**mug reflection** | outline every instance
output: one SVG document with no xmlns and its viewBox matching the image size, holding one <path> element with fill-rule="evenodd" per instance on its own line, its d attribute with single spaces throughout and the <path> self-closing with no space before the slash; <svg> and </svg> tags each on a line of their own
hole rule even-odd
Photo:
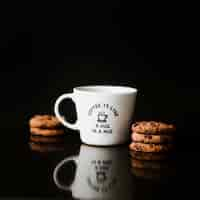
<svg viewBox="0 0 200 200">
<path fill-rule="evenodd" d="M 109 147 L 105 148 L 99 147 L 93 147 L 85 145 L 81 145 L 79 155 L 71 158 L 67 157 L 57 165 L 54 171 L 54 181 L 58 188 L 67 191 L 71 191 L 73 197 L 83 199 L 116 199 L 132 199 L 133 184 L 132 181 L 128 151 L 127 147 Z M 76 170 L 73 183 L 69 186 L 64 184 L 59 180 L 59 176 L 67 176 L 62 171 L 61 167 L 70 161 L 74 161 L 76 165 Z"/>
</svg>

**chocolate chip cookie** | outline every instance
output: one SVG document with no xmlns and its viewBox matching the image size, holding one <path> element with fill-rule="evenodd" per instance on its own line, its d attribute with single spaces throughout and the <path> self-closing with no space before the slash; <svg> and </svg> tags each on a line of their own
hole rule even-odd
<svg viewBox="0 0 200 200">
<path fill-rule="evenodd" d="M 30 132 L 35 135 L 49 136 L 53 136 L 62 135 L 64 134 L 64 130 L 62 129 L 48 129 L 34 128 L 30 128 Z"/>
<path fill-rule="evenodd" d="M 168 152 L 173 149 L 173 145 L 171 144 L 148 144 L 136 142 L 132 142 L 129 146 L 130 149 L 134 151 L 149 152 Z"/>
<path fill-rule="evenodd" d="M 173 141 L 173 136 L 172 134 L 170 135 L 166 135 L 168 134 L 164 135 L 165 134 L 157 135 L 143 134 L 139 133 L 139 135 L 137 132 L 133 132 L 131 136 L 132 140 L 136 142 L 147 143 L 160 144 L 165 143 L 169 143 Z"/>
<path fill-rule="evenodd" d="M 36 115 L 32 117 L 29 121 L 29 124 L 31 128 L 50 129 L 52 129 L 57 128 L 61 126 L 61 122 L 54 116 L 50 115 L 46 115 L 46 114 L 44 115 Z"/>
<path fill-rule="evenodd" d="M 151 121 L 140 121 L 142 122 L 137 122 L 132 125 L 132 130 L 134 133 L 150 135 L 154 135 L 169 134 L 173 133 L 176 129 L 174 125 L 161 122 Z"/>
</svg>

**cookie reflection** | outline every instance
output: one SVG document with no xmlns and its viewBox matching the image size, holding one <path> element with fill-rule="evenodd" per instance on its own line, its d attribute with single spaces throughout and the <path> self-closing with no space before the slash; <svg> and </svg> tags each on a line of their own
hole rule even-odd
<svg viewBox="0 0 200 200">
<path fill-rule="evenodd" d="M 39 143 L 43 143 L 41 144 L 48 143 L 46 144 L 54 143 L 56 144 L 63 143 L 64 138 L 61 136 L 60 137 L 56 136 L 47 137 L 45 136 L 40 136 L 30 135 L 29 141 L 30 140 L 32 142 Z"/>
<path fill-rule="evenodd" d="M 76 198 L 87 199 L 125 199 L 132 199 L 133 186 L 130 168 L 130 164 L 128 156 L 128 152 L 127 147 L 109 147 L 105 148 L 99 147 L 93 147 L 85 145 L 81 145 L 79 156 L 67 157 L 57 165 L 54 171 L 53 178 L 54 176 L 54 181 L 58 188 L 63 190 L 72 192 L 72 196 Z M 59 177 L 68 176 L 64 173 L 62 173 L 62 167 L 71 161 L 75 162 L 76 166 L 75 178 L 73 182 L 70 186 L 66 185 L 61 182 Z"/>
<path fill-rule="evenodd" d="M 45 153 L 52 152 L 63 151 L 64 149 L 64 142 L 62 137 L 53 137 L 35 136 L 31 135 L 29 139 L 29 146 L 31 150 L 31 151 L 36 152 Z"/>
<path fill-rule="evenodd" d="M 175 163 L 170 154 L 168 153 L 152 153 L 140 152 L 130 151 L 131 159 L 131 165 L 132 169 L 131 170 L 133 175 L 137 177 L 138 178 L 148 179 L 155 180 L 160 180 L 166 178 L 173 177 L 175 174 Z"/>
</svg>

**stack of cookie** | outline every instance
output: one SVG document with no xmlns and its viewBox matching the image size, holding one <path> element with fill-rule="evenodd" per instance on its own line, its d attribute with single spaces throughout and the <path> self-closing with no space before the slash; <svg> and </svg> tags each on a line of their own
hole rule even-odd
<svg viewBox="0 0 200 200">
<path fill-rule="evenodd" d="M 173 148 L 174 137 L 175 127 L 172 125 L 161 122 L 149 121 L 141 121 L 133 124 L 132 129 L 132 133 L 131 137 L 132 141 L 129 147 L 130 149 L 132 171 L 134 175 L 146 178 L 159 178 L 161 174 L 161 171 L 166 173 L 171 172 L 169 165 L 171 162 L 169 158 L 170 153 Z"/>
<path fill-rule="evenodd" d="M 30 132 L 31 133 L 29 143 L 30 148 L 32 151 L 36 151 L 42 153 L 61 151 L 64 149 L 64 138 L 60 136 L 64 135 L 64 130 L 61 124 L 58 119 L 54 116 L 50 115 L 35 115 L 29 120 Z"/>
<path fill-rule="evenodd" d="M 64 131 L 60 122 L 55 116 L 49 115 L 36 115 L 32 117 L 29 122 L 30 130 L 31 134 L 35 135 L 46 136 L 54 136 L 63 135 L 64 133 Z"/>
<path fill-rule="evenodd" d="M 173 145 L 174 137 L 173 133 L 175 132 L 175 128 L 174 125 L 168 124 L 162 122 L 148 121 L 141 121 L 143 122 L 138 122 L 134 124 L 133 123 L 132 130 L 133 132 L 131 136 L 132 140 L 132 142 L 130 145 L 130 149 L 134 151 L 149 152 L 168 152 L 172 149 Z"/>
</svg>

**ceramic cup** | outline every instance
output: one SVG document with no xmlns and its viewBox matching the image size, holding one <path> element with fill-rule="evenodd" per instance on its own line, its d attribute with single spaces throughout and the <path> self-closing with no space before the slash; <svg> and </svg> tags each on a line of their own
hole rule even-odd
<svg viewBox="0 0 200 200">
<path fill-rule="evenodd" d="M 80 87 L 73 88 L 73 93 L 65 94 L 62 95 L 56 100 L 54 109 L 56 117 L 61 121 L 63 125 L 71 129 L 80 131 L 80 137 L 83 143 L 91 145 L 100 145 L 104 146 L 109 145 L 115 145 L 124 143 L 128 141 L 129 137 L 129 132 L 133 117 L 135 105 L 136 101 L 137 89 L 129 87 L 117 86 L 84 86 Z M 63 100 L 68 98 L 72 99 L 75 103 L 77 115 L 77 121 L 73 124 L 67 122 L 64 118 L 59 112 L 59 105 Z"/>
</svg>

